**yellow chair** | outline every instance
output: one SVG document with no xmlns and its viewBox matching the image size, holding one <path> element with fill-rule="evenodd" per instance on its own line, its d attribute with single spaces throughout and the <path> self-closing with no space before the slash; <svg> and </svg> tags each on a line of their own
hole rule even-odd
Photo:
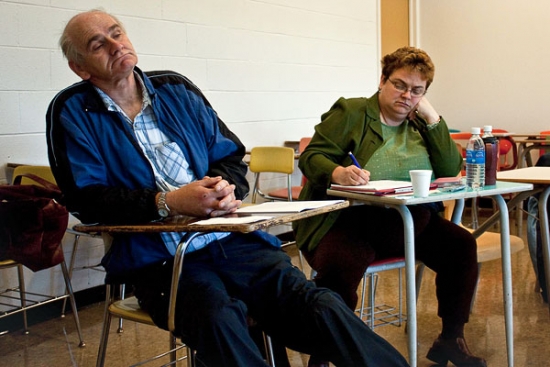
<svg viewBox="0 0 550 367">
<path fill-rule="evenodd" d="M 121 320 L 123 319 L 151 326 L 156 326 L 148 313 L 140 308 L 137 298 L 133 296 L 117 300 L 115 296 L 115 288 L 106 283 L 106 296 L 103 326 L 97 358 L 96 366 L 101 367 L 105 365 L 106 353 L 112 317 L 117 317 Z M 188 359 L 188 366 L 195 366 L 194 354 L 192 350 L 185 345 L 177 342 L 176 337 L 171 333 L 169 333 L 169 351 L 157 355 L 133 365 L 136 366 L 158 360 L 169 355 L 171 364 L 175 364 L 182 360 Z M 177 352 L 185 347 L 187 350 L 186 354 L 178 358 Z M 121 332 L 120 327 L 116 332 Z"/>
<path fill-rule="evenodd" d="M 197 232 L 192 232 L 186 234 L 177 247 L 174 261 L 170 292 L 168 314 L 168 322 L 170 349 L 169 351 L 158 355 L 134 365 L 135 367 L 163 357 L 170 354 L 170 366 L 186 359 L 190 367 L 196 366 L 195 352 L 184 344 L 178 343 L 174 334 L 176 327 L 175 323 L 176 307 L 176 297 L 179 286 L 180 275 L 182 270 L 185 253 L 188 246 L 195 238 L 204 234 Z M 148 325 L 156 326 L 155 325 L 148 313 L 140 308 L 137 298 L 133 296 L 120 300 L 116 300 L 115 295 L 115 288 L 106 283 L 106 297 L 103 328 L 102 331 L 96 367 L 103 367 L 105 363 L 105 359 L 112 316 L 121 318 Z M 270 337 L 264 333 L 264 339 L 266 351 L 266 361 L 269 366 L 275 366 L 274 361 L 273 350 Z M 186 347 L 186 355 L 178 358 L 177 351 Z"/>
<path fill-rule="evenodd" d="M 69 299 L 72 307 L 74 319 L 79 337 L 81 347 L 85 346 L 83 339 L 75 300 L 68 269 L 65 260 L 60 263 L 66 287 L 66 293 L 62 296 L 54 296 L 42 294 L 26 292 L 23 268 L 21 264 L 12 260 L 5 260 L 0 262 L 0 269 L 5 269 L 13 267 L 17 267 L 18 271 L 18 280 L 19 284 L 17 288 L 8 289 L 0 294 L 0 298 L 14 299 L 10 294 L 18 291 L 21 304 L 21 307 L 12 308 L 0 314 L 0 318 L 16 313 L 23 312 L 24 327 L 25 333 L 28 333 L 28 328 L 26 311 L 29 309 L 63 299 L 64 300 Z M 55 183 L 53 176 L 49 167 L 45 166 L 32 166 L 18 166 L 14 169 L 13 178 L 23 174 L 30 173 L 38 176 L 50 182 Z M 30 184 L 41 185 L 31 179 L 24 177 L 21 180 L 21 184 Z"/>
<path fill-rule="evenodd" d="M 57 184 L 50 167 L 49 166 L 35 165 L 21 165 L 14 168 L 12 181 L 19 175 L 30 173 L 35 175 L 47 181 L 52 183 Z M 27 185 L 29 184 L 40 185 L 40 184 L 31 179 L 26 177 L 22 177 L 21 182 L 22 186 L 23 184 Z"/>
<path fill-rule="evenodd" d="M 251 150 L 250 157 L 249 168 L 251 172 L 255 173 L 254 182 L 252 193 L 251 203 L 255 204 L 259 196 L 268 201 L 292 201 L 297 199 L 301 190 L 301 186 L 292 187 L 292 175 L 294 171 L 295 163 L 295 152 L 292 148 L 275 146 L 267 146 L 263 147 L 255 147 Z M 286 175 L 286 188 L 271 190 L 265 194 L 261 189 L 261 173 L 281 173 Z M 288 231 L 279 235 L 279 237 L 283 242 L 283 248 L 291 246 L 296 244 L 292 231 Z M 300 251 L 298 251 L 300 268 L 304 270 L 303 257 Z"/>
<path fill-rule="evenodd" d="M 273 146 L 267 146 L 263 147 L 255 147 L 251 150 L 249 166 L 250 171 L 255 174 L 251 202 L 256 203 L 258 195 L 269 201 L 275 200 L 284 201 L 292 201 L 292 178 L 291 176 L 294 171 L 295 163 L 295 153 L 293 148 Z M 279 193 L 275 196 L 272 191 L 265 193 L 261 190 L 261 173 L 278 173 L 285 174 L 287 184 L 283 192 L 287 191 L 282 195 Z"/>
<path fill-rule="evenodd" d="M 49 166 L 22 165 L 15 168 L 13 174 L 14 179 L 18 175 L 29 173 L 34 174 L 52 183 L 57 184 L 54 175 Z M 66 231 L 66 232 L 74 236 L 73 247 L 71 252 L 71 256 L 68 267 L 69 278 L 72 279 L 72 274 L 73 274 L 80 237 L 83 236 L 94 238 L 99 238 L 101 237 L 76 231 L 69 226 Z M 27 177 L 23 177 L 20 184 L 37 184 Z M 61 313 L 63 318 L 65 314 L 67 298 L 64 298 Z M 91 267 L 91 269 L 100 270 L 95 267 Z M 122 328 L 122 324 L 118 327 Z"/>
</svg>

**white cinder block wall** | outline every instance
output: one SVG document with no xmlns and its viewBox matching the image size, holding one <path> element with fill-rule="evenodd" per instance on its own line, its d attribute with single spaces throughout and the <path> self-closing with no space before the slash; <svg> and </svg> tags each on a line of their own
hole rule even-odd
<svg viewBox="0 0 550 367">
<path fill-rule="evenodd" d="M 139 56 L 139 65 L 143 70 L 170 69 L 183 73 L 202 89 L 218 113 L 249 149 L 256 145 L 282 145 L 285 140 L 298 140 L 303 136 L 310 136 L 321 114 L 328 110 L 337 97 L 370 96 L 376 89 L 379 73 L 378 0 L 167 0 L 157 1 L 135 0 L 101 1 L 66 0 L 0 0 L 0 166 L 0 182 L 4 184 L 8 178 L 6 163 L 47 164 L 44 117 L 49 102 L 57 92 L 78 79 L 68 68 L 56 43 L 64 25 L 78 11 L 100 7 L 118 16 L 125 25 Z M 28 287 L 32 290 L 54 289 L 60 293 L 64 284 L 57 266 L 55 271 L 27 272 Z M 76 266 L 95 265 L 103 254 L 102 242 L 82 239 Z M 78 290 L 102 284 L 104 274 L 91 270 L 76 270 L 73 276 L 73 287 Z M 14 283 L 15 275 L 5 271 L 0 274 L 0 289 Z M 72 247 L 72 237 L 67 235 L 63 243 L 68 258 Z"/>
</svg>

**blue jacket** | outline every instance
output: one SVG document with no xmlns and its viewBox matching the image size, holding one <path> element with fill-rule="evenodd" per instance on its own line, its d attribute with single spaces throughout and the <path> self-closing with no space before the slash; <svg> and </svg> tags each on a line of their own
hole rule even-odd
<svg viewBox="0 0 550 367">
<path fill-rule="evenodd" d="M 108 111 L 91 83 L 83 80 L 59 92 L 50 103 L 46 117 L 49 161 L 56 180 L 64 194 L 67 208 L 84 223 L 125 224 L 143 223 L 159 219 L 155 203 L 156 187 L 153 171 L 136 140 L 132 128 L 120 114 Z M 245 175 L 248 167 L 242 161 L 245 151 L 243 145 L 221 120 L 198 88 L 184 76 L 170 71 L 143 72 L 136 68 L 143 80 L 151 99 L 153 109 L 158 119 L 159 128 L 180 147 L 197 177 L 220 175 L 236 186 L 236 198 L 243 199 L 248 193 L 249 188 Z M 139 234 L 135 235 L 116 235 L 109 251 L 103 259 L 103 264 L 111 275 L 123 275 L 135 269 L 165 260 L 173 256 L 174 250 L 166 247 L 158 234 Z M 277 238 L 255 231 L 255 235 L 272 245 L 279 245 Z"/>
</svg>

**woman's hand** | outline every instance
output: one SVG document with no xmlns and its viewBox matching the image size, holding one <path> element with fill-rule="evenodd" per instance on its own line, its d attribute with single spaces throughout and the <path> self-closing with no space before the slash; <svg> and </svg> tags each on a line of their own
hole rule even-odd
<svg viewBox="0 0 550 367">
<path fill-rule="evenodd" d="M 358 185 L 364 185 L 368 183 L 370 178 L 370 172 L 364 169 L 359 168 L 354 165 L 345 167 L 340 166 L 335 169 L 332 173 L 332 182 L 336 184 L 357 186 Z"/>
<path fill-rule="evenodd" d="M 177 214 L 199 217 L 213 217 L 222 216 L 226 214 L 232 213 L 242 204 L 242 200 L 237 200 L 234 194 L 235 185 L 229 183 L 220 176 L 216 177 L 205 177 L 184 186 L 177 190 L 167 193 L 166 200 L 168 207 Z"/>
<path fill-rule="evenodd" d="M 409 114 L 409 119 L 416 119 L 417 115 L 424 119 L 429 125 L 434 123 L 439 122 L 440 118 L 439 114 L 437 112 L 434 108 L 426 98 L 427 97 L 422 97 L 418 103 Z"/>
</svg>

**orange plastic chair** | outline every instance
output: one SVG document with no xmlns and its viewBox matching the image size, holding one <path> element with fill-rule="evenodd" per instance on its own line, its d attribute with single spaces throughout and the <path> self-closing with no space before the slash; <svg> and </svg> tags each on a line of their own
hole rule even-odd
<svg viewBox="0 0 550 367">
<path fill-rule="evenodd" d="M 499 137 L 499 154 L 500 154 L 498 170 L 502 171 L 514 169 L 517 167 L 518 161 L 517 146 L 512 137 L 505 136 L 507 137 Z M 492 133 L 506 133 L 509 131 L 502 129 L 497 129 L 493 128 Z"/>
<path fill-rule="evenodd" d="M 451 138 L 454 140 L 458 149 L 461 153 L 464 160 L 466 157 L 466 147 L 469 140 L 471 136 L 471 133 L 467 132 L 460 132 L 456 133 L 450 133 Z M 465 164 L 464 164 L 461 171 L 461 175 L 465 178 Z"/>
<path fill-rule="evenodd" d="M 542 138 L 543 136 L 547 139 L 545 140 L 550 140 L 550 130 L 546 130 L 548 131 L 541 131 L 540 134 Z M 550 148 L 544 148 L 539 150 L 539 156 L 541 156 L 547 152 L 547 149 L 550 149 Z M 547 144 L 542 144 L 545 145 Z"/>
</svg>

